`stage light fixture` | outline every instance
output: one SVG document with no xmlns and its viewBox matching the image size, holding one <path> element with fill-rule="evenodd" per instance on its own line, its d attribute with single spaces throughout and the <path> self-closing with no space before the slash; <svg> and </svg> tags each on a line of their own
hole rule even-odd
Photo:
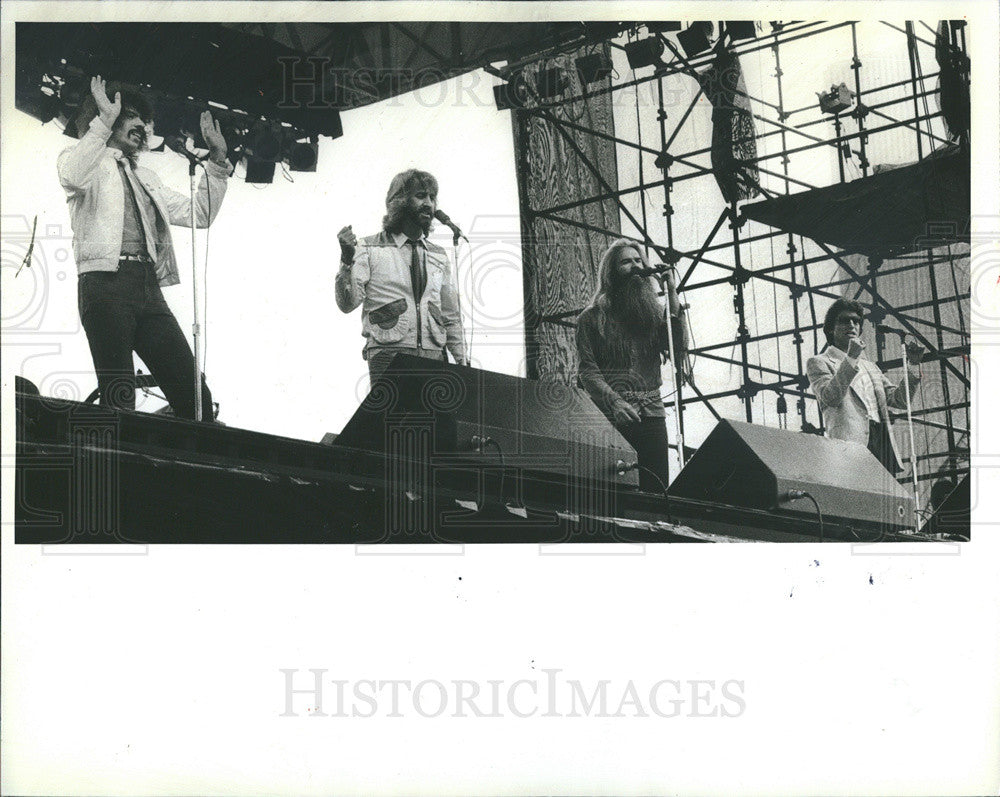
<svg viewBox="0 0 1000 797">
<path fill-rule="evenodd" d="M 683 23 L 679 21 L 658 21 L 656 22 L 646 22 L 645 26 L 650 33 L 664 33 L 681 31 L 683 28 Z"/>
<path fill-rule="evenodd" d="M 264 184 L 270 184 L 273 180 L 276 164 L 274 161 L 265 161 L 252 156 L 248 156 L 246 162 L 246 173 L 245 180 L 247 183 Z"/>
<path fill-rule="evenodd" d="M 62 108 L 62 102 L 56 93 L 49 91 L 41 90 L 38 107 L 39 119 L 43 125 L 51 121 L 59 115 Z"/>
<path fill-rule="evenodd" d="M 536 78 L 536 90 L 539 96 L 544 99 L 549 99 L 563 93 L 569 87 L 569 79 L 564 70 L 558 67 L 551 67 L 538 72 Z"/>
<path fill-rule="evenodd" d="M 634 70 L 649 66 L 661 64 L 661 56 L 664 50 L 664 44 L 658 36 L 652 36 L 647 38 L 628 43 L 624 47 L 630 68 Z"/>
<path fill-rule="evenodd" d="M 591 53 L 575 60 L 575 66 L 582 84 L 587 85 L 606 79 L 611 75 L 613 68 L 611 58 L 606 52 Z"/>
<path fill-rule="evenodd" d="M 713 23 L 705 21 L 693 22 L 686 30 L 677 33 L 677 39 L 688 58 L 693 57 L 709 49 L 711 45 L 710 37 L 713 30 Z"/>
<path fill-rule="evenodd" d="M 521 72 L 515 72 L 508 78 L 507 82 L 493 87 L 495 102 L 498 110 L 519 109 L 524 108 L 528 95 L 527 85 Z"/>
<path fill-rule="evenodd" d="M 728 21 L 724 23 L 726 33 L 728 34 L 730 41 L 757 39 L 757 26 L 755 22 L 751 21 Z"/>
<path fill-rule="evenodd" d="M 276 162 L 280 159 L 282 148 L 282 132 L 280 127 L 272 123 L 258 122 L 252 130 L 247 145 L 247 150 L 255 158 L 262 161 Z"/>
<path fill-rule="evenodd" d="M 820 108 L 825 113 L 836 114 L 846 110 L 852 107 L 854 94 L 843 82 L 839 86 L 833 85 L 828 92 L 817 93 Z"/>
<path fill-rule="evenodd" d="M 627 24 L 620 22 L 582 22 L 585 34 L 590 41 L 605 41 L 617 38 L 619 31 Z"/>
<path fill-rule="evenodd" d="M 318 136 L 311 136 L 308 141 L 301 141 L 293 143 L 289 149 L 288 158 L 289 167 L 291 171 L 308 172 L 316 172 L 318 160 Z"/>
</svg>

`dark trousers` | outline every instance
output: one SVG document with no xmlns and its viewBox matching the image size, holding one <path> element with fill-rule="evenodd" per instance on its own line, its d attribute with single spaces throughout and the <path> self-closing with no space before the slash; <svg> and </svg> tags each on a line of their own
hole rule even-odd
<svg viewBox="0 0 1000 797">
<path fill-rule="evenodd" d="M 640 489 L 647 492 L 661 493 L 669 482 L 668 441 L 666 427 L 666 419 L 662 417 L 644 417 L 638 422 L 630 423 L 618 429 L 637 452 L 637 460 L 640 466 L 639 473 Z M 662 481 L 661 485 L 652 474 L 654 474 Z"/>
<path fill-rule="evenodd" d="M 163 297 L 152 265 L 134 262 L 120 262 L 118 272 L 88 272 L 80 275 L 78 285 L 78 304 L 82 323 L 86 332 L 97 376 L 102 404 L 117 409 L 135 410 L 135 379 L 133 351 L 144 361 L 177 416 L 190 419 L 195 418 L 194 359 L 188 342 Z M 202 419 L 213 420 L 212 396 L 202 376 Z"/>
<path fill-rule="evenodd" d="M 902 470 L 901 464 L 897 462 L 890 437 L 890 431 L 884 424 L 869 420 L 868 450 L 878 459 L 886 470 L 894 476 Z"/>
</svg>

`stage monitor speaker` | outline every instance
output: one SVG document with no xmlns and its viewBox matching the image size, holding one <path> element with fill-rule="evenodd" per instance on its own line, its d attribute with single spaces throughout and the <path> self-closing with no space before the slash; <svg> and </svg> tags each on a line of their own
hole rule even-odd
<svg viewBox="0 0 1000 797">
<path fill-rule="evenodd" d="M 966 540 L 970 539 L 971 525 L 971 492 L 969 474 L 966 472 L 956 487 L 952 481 L 946 479 L 938 481 L 932 486 L 930 494 L 930 503 L 934 513 L 923 530 L 932 533 L 946 534 L 962 538 Z"/>
<path fill-rule="evenodd" d="M 743 507 L 808 515 L 815 511 L 809 499 L 788 500 L 790 490 L 809 492 L 815 499 L 825 518 L 879 524 L 893 528 L 914 527 L 914 499 L 862 444 L 730 420 L 721 420 L 670 486 L 670 495 Z"/>
<path fill-rule="evenodd" d="M 431 454 L 467 453 L 482 449 L 485 454 L 494 456 L 501 451 L 505 464 L 528 470 L 634 486 L 639 482 L 634 470 L 619 477 L 614 466 L 618 460 L 635 461 L 634 450 L 581 389 L 553 381 L 528 379 L 397 353 L 333 444 L 383 453 L 394 430 L 423 427 L 430 430 L 426 446 Z M 485 437 L 495 442 L 496 446 L 483 447 Z"/>
</svg>

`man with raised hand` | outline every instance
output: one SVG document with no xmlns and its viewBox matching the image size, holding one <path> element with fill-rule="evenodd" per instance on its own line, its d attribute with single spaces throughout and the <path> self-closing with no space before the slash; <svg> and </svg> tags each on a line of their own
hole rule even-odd
<svg viewBox="0 0 1000 797">
<path fill-rule="evenodd" d="M 177 417 L 195 419 L 194 359 L 189 344 L 159 289 L 180 282 L 169 225 L 190 226 L 191 197 L 165 187 L 154 172 L 138 165 L 138 154 L 147 147 L 154 114 L 149 101 L 136 91 L 114 91 L 114 100 L 109 99 L 105 81 L 98 75 L 91 79 L 92 117 L 83 114 L 76 124 L 82 135 L 77 143 L 60 154 L 57 165 L 60 183 L 66 192 L 73 233 L 73 249 L 78 271 L 78 306 L 95 367 L 102 404 L 118 409 L 135 410 L 134 351 L 145 362 Z M 205 110 L 199 123 L 210 153 L 195 199 L 195 225 L 203 229 L 213 222 L 225 195 L 230 168 L 226 160 L 227 145 L 217 122 Z M 202 419 L 213 420 L 212 396 L 202 380 Z"/>
<path fill-rule="evenodd" d="M 341 249 L 340 267 L 335 279 L 336 299 L 339 308 L 347 314 L 362 305 L 362 333 L 365 338 L 363 355 L 367 361 L 372 382 L 385 371 L 394 354 L 403 353 L 445 362 L 449 351 L 457 364 L 466 364 L 465 344 L 454 273 L 444 249 L 427 239 L 437 206 L 438 183 L 429 173 L 411 169 L 396 175 L 391 182 L 386 199 L 386 211 L 381 232 L 358 240 L 349 224 L 337 234 Z"/>
</svg>

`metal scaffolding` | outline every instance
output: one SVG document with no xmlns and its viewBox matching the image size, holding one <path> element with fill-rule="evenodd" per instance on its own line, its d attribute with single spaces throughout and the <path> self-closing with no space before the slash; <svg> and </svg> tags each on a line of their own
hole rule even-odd
<svg viewBox="0 0 1000 797">
<path fill-rule="evenodd" d="M 941 393 L 912 414 L 923 430 L 943 430 L 943 437 L 916 457 L 922 468 L 920 479 L 959 478 L 969 470 L 969 292 L 960 288 L 956 273 L 968 273 L 968 246 L 958 242 L 967 230 L 951 231 L 951 236 L 930 236 L 925 247 L 905 252 L 864 256 L 756 222 L 750 228 L 738 202 L 721 202 L 714 226 L 698 247 L 677 248 L 671 195 L 679 183 L 713 177 L 713 170 L 695 161 L 711 152 L 711 146 L 676 153 L 675 142 L 703 94 L 702 86 L 670 130 L 666 100 L 672 80 L 689 80 L 716 57 L 712 50 L 687 58 L 663 32 L 651 32 L 673 57 L 657 65 L 649 76 L 617 79 L 557 100 L 536 102 L 519 113 L 543 116 L 571 145 L 596 176 L 601 192 L 549 207 L 530 207 L 522 196 L 522 215 L 630 239 L 680 269 L 679 292 L 691 298 L 710 286 L 732 285 L 736 338 L 690 348 L 689 356 L 740 368 L 741 383 L 734 389 L 705 393 L 693 378 L 682 385 L 681 408 L 702 405 L 717 419 L 723 417 L 714 404 L 724 397 L 739 398 L 747 421 L 754 421 L 754 397 L 769 392 L 777 397 L 778 425 L 787 425 L 787 401 L 792 399 L 802 432 L 822 432 L 822 422 L 803 369 L 809 354 L 805 336 L 810 333 L 815 347 L 821 327 L 814 299 L 856 298 L 869 307 L 872 329 L 888 318 L 925 346 L 924 372 L 934 371 Z M 756 142 L 778 142 L 777 148 L 746 161 L 773 179 L 770 192 L 757 184 L 761 197 L 773 198 L 775 180 L 785 195 L 817 187 L 791 173 L 789 156 L 823 148 L 835 149 L 839 183 L 849 182 L 847 161 L 865 178 L 872 174 L 871 138 L 891 131 L 910 130 L 918 163 L 937 146 L 954 143 L 968 153 L 968 132 L 950 142 L 932 131 L 931 120 L 944 118 L 941 111 L 928 107 L 928 99 L 938 91 L 925 88 L 925 82 L 939 77 L 939 72 L 922 73 L 916 42 L 928 43 L 910 22 L 903 28 L 883 22 L 888 36 L 897 37 L 910 65 L 907 79 L 863 89 L 857 23 L 772 23 L 772 32 L 729 44 L 728 51 L 740 57 L 769 50 L 773 57 L 776 103 L 746 93 L 758 131 Z M 854 107 L 850 113 L 823 113 L 815 104 L 787 110 L 781 55 L 789 43 L 815 37 L 817 42 L 838 32 L 851 36 Z M 642 142 L 642 126 L 637 122 L 637 141 L 578 123 L 558 110 L 600 95 L 635 91 L 638 118 L 638 86 L 654 83 L 660 141 L 655 146 Z M 638 179 L 612 189 L 573 141 L 584 135 L 615 142 L 618 151 L 639 159 Z M 755 285 L 786 290 L 791 304 L 791 323 L 779 327 L 775 292 L 775 329 L 751 334 L 747 308 L 748 299 L 756 305 Z M 624 235 L 565 217 L 566 211 L 591 203 L 613 200 L 638 235 Z M 906 275 L 928 287 L 928 296 L 901 304 L 885 298 L 885 282 Z M 666 240 L 650 234 L 646 192 L 662 187 Z M 784 261 L 755 267 L 749 247 L 756 243 L 783 246 Z M 900 366 L 900 359 L 890 359 L 884 332 L 878 332 L 874 359 L 883 370 Z M 964 28 L 947 26 L 950 46 L 966 56 Z M 577 310 L 542 316 L 540 322 L 571 326 Z M 762 341 L 776 341 L 777 363 L 764 363 L 759 356 Z M 663 178 L 645 180 L 643 159 L 653 159 Z M 836 278 L 817 279 L 820 265 L 837 266 Z M 794 357 L 782 360 L 780 341 L 792 342 Z M 941 310 L 947 307 L 958 325 L 946 323 Z M 612 48 L 625 49 L 620 39 L 605 43 Z M 880 99 L 891 88 L 903 96 Z M 638 38 L 639 24 L 629 32 L 629 39 Z M 821 128 L 833 124 L 832 137 Z"/>
</svg>

